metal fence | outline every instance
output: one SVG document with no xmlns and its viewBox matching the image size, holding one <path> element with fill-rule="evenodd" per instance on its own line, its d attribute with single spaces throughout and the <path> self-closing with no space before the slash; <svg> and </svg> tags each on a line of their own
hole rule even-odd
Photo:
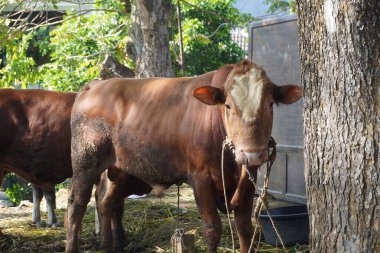
<svg viewBox="0 0 380 253">
<path fill-rule="evenodd" d="M 294 104 L 285 106 L 278 106 L 274 107 L 274 118 L 272 134 L 277 143 L 277 157 L 272 169 L 270 180 L 269 192 L 273 195 L 279 198 L 299 202 L 306 202 L 304 170 L 303 141 L 302 99 Z M 249 46 L 248 51 L 249 59 L 263 67 L 270 79 L 278 85 L 282 85 L 291 83 L 300 84 L 300 74 L 298 50 L 298 42 L 297 19 L 297 15 L 288 15 L 282 17 L 264 20 L 252 24 L 249 29 Z M 265 173 L 264 167 L 259 173 Z"/>
<path fill-rule="evenodd" d="M 231 36 L 232 40 L 248 54 L 248 34 L 247 29 L 246 27 L 242 27 L 240 28 L 236 28 L 231 31 Z"/>
</svg>

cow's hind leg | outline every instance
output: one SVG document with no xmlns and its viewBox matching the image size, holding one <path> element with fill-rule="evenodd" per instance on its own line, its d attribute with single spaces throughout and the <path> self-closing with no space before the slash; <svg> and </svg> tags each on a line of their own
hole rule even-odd
<svg viewBox="0 0 380 253">
<path fill-rule="evenodd" d="M 124 211 L 124 197 L 120 196 L 116 196 L 118 197 L 115 201 L 113 213 L 111 221 L 112 232 L 113 238 L 114 247 L 117 253 L 118 252 L 123 252 L 123 249 L 126 243 L 125 242 L 126 239 L 125 232 L 122 222 Z"/>
<path fill-rule="evenodd" d="M 88 203 L 90 199 L 93 185 L 98 182 L 100 174 L 109 167 L 110 157 L 112 157 L 112 142 L 110 138 L 110 131 L 106 123 L 100 119 L 94 119 L 90 120 L 82 115 L 74 115 L 71 120 L 72 132 L 71 150 L 72 158 L 73 175 L 72 180 L 72 187 L 68 203 L 67 216 L 66 249 L 66 253 L 78 252 L 78 240 L 81 223 Z M 98 210 L 100 215 L 100 210 Z"/>
<path fill-rule="evenodd" d="M 193 184 L 194 194 L 196 201 L 198 209 L 202 217 L 203 225 L 204 237 L 206 241 L 209 253 L 216 253 L 221 238 L 222 226 L 221 220 L 218 214 L 215 198 L 215 194 L 214 185 L 211 180 L 210 176 L 202 176 L 195 179 L 193 179 Z"/>
<path fill-rule="evenodd" d="M 32 219 L 33 225 L 34 223 L 37 228 L 41 227 L 41 220 L 40 207 L 40 203 L 42 199 L 43 195 L 43 191 L 41 188 L 34 185 L 32 185 L 33 197 L 33 206 L 32 215 Z"/>
<path fill-rule="evenodd" d="M 81 222 L 85 213 L 87 205 L 90 199 L 93 185 L 94 181 L 84 175 L 79 177 L 75 174 L 72 179 L 72 186 L 68 201 L 67 214 L 67 220 L 66 243 L 66 253 L 74 253 L 78 252 L 78 242 L 81 224 Z"/>
<path fill-rule="evenodd" d="M 122 173 L 116 168 L 110 168 L 107 172 L 102 174 L 101 181 L 97 189 L 98 194 L 97 195 L 98 207 L 100 226 L 101 248 L 108 252 L 108 251 L 112 252 L 124 249 L 123 248 L 125 237 L 124 229 L 122 225 L 122 218 L 124 207 L 124 196 L 123 191 L 126 186 L 125 183 L 126 175 Z"/>
<path fill-rule="evenodd" d="M 99 234 L 101 243 L 100 248 L 106 252 L 112 250 L 112 244 L 111 221 L 111 215 L 113 205 L 112 201 L 107 201 L 107 193 L 108 195 L 110 181 L 107 178 L 107 172 L 102 172 L 100 183 L 97 185 L 96 194 L 96 202 L 99 225 Z"/>
<path fill-rule="evenodd" d="M 55 213 L 56 203 L 55 186 L 53 186 L 46 189 L 44 189 L 43 192 L 44 196 L 46 200 L 48 215 L 48 225 L 52 227 L 52 228 L 56 228 L 58 226 L 57 219 Z"/>
</svg>

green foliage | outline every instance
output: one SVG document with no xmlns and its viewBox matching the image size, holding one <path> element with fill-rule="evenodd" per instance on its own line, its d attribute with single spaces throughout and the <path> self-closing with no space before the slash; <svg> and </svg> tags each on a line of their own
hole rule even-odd
<svg viewBox="0 0 380 253">
<path fill-rule="evenodd" d="M 128 18 L 123 11 L 123 4 L 117 0 L 111 1 L 96 1 L 95 7 L 108 10 L 106 12 L 102 11 L 95 12 L 90 15 L 75 17 L 75 13 L 68 13 L 63 24 L 52 30 L 49 28 L 40 28 L 27 35 L 23 35 L 19 38 L 15 38 L 7 42 L 6 47 L 6 60 L 5 67 L 0 70 L 0 87 L 20 87 L 24 88 L 28 85 L 33 85 L 38 84 L 47 89 L 67 91 L 69 90 L 73 91 L 77 90 L 84 84 L 90 80 L 99 77 L 100 65 L 107 53 L 120 60 L 124 59 L 124 54 L 120 48 L 120 42 L 124 41 L 127 33 L 127 27 Z M 40 58 L 45 58 L 42 62 Z"/>
<path fill-rule="evenodd" d="M 9 19 L 7 19 L 3 17 L 0 16 L 0 48 L 4 48 L 9 41 L 10 40 L 13 38 L 16 38 L 21 36 L 23 34 L 17 29 L 9 27 L 9 23 L 10 23 Z"/>
<path fill-rule="evenodd" d="M 232 6 L 233 0 L 212 0 L 208 1 L 198 0 L 190 0 L 185 2 L 181 2 L 182 10 L 182 23 L 184 50 L 186 65 L 186 75 L 197 75 L 214 70 L 227 63 L 235 63 L 241 61 L 244 57 L 245 53 L 236 43 L 232 41 L 230 32 L 232 28 L 243 25 L 253 18 L 246 14 L 241 14 L 237 9 Z M 177 33 L 172 40 L 172 54 L 175 58 L 179 53 L 178 43 L 179 39 Z M 179 76 L 180 74 L 179 60 L 175 59 L 173 66 Z M 176 21 L 171 24 L 176 32 Z"/>
<path fill-rule="evenodd" d="M 265 0 L 264 3 L 269 5 L 268 13 L 271 14 L 279 12 L 285 12 L 289 10 L 291 11 L 289 12 L 295 13 L 296 11 L 296 5 L 295 0 Z"/>
<path fill-rule="evenodd" d="M 13 39 L 8 41 L 5 47 L 5 52 L 7 61 L 5 66 L 0 71 L 0 86 L 5 87 L 19 87 L 26 88 L 28 84 L 34 84 L 38 79 L 38 71 L 35 67 L 35 63 L 32 57 L 27 56 L 27 52 L 30 41 L 32 37 L 29 33 L 29 35 L 22 35 L 18 38 Z"/>
<path fill-rule="evenodd" d="M 118 44 L 125 38 L 127 31 L 127 25 L 126 27 L 127 18 L 115 11 L 116 12 L 98 12 L 88 16 L 67 20 L 59 27 L 50 33 L 51 39 L 49 47 L 51 51 L 51 55 L 52 62 L 43 66 L 42 73 L 42 85 L 47 88 L 57 90 L 77 90 L 84 84 L 90 80 L 99 77 L 100 65 L 104 59 L 106 54 L 114 55 L 117 58 L 121 59 L 121 53 L 118 49 Z"/>
<path fill-rule="evenodd" d="M 42 55 L 43 56 L 47 56 L 52 52 L 49 48 L 49 41 L 50 43 L 49 35 L 50 31 L 54 28 L 48 27 L 42 27 L 38 29 L 34 31 L 33 30 L 32 36 L 30 40 L 28 49 L 27 54 L 29 55 L 38 63 Z"/>
<path fill-rule="evenodd" d="M 124 50 L 129 22 L 129 16 L 125 11 L 131 6 L 125 6 L 129 1 L 117 0 L 106 1 L 96 0 L 95 7 L 103 10 L 75 18 L 75 13 L 68 13 L 63 24 L 53 28 L 42 27 L 28 34 L 13 33 L 3 47 L 0 43 L 0 51 L 6 51 L 6 62 L 0 63 L 4 65 L 0 72 L 0 87 L 20 87 L 24 88 L 31 85 L 38 85 L 43 88 L 66 91 L 71 90 L 76 91 L 88 81 L 99 77 L 100 65 L 108 53 L 125 65 L 133 66 L 130 60 L 125 58 Z M 251 20 L 250 16 L 240 14 L 236 8 L 232 7 L 233 0 L 189 0 L 181 2 L 183 19 L 182 23 L 187 75 L 196 75 L 214 70 L 225 64 L 238 62 L 244 57 L 245 53 L 231 38 L 230 29 L 243 24 Z M 180 76 L 178 37 L 176 20 L 171 20 L 169 27 L 171 34 L 171 50 L 174 68 Z M 56 5 L 55 0 L 46 1 Z M 0 31 L 4 28 L 0 23 Z"/>
<path fill-rule="evenodd" d="M 70 178 L 68 179 L 67 179 L 61 183 L 55 185 L 55 190 L 58 191 L 62 189 L 68 189 L 70 184 L 71 184 L 71 178 Z"/>
<path fill-rule="evenodd" d="M 23 200 L 23 195 L 22 190 L 23 190 L 22 186 L 18 183 L 14 183 L 13 185 L 12 183 L 12 188 L 8 188 L 6 189 L 6 193 L 11 202 L 17 205 Z"/>
<path fill-rule="evenodd" d="M 28 199 L 30 199 L 32 192 L 32 190 L 30 184 L 24 183 L 20 183 L 17 176 L 13 173 L 10 173 L 5 176 L 11 183 L 11 188 L 6 188 L 6 193 L 11 202 L 12 202 L 17 205 L 23 200 Z"/>
</svg>

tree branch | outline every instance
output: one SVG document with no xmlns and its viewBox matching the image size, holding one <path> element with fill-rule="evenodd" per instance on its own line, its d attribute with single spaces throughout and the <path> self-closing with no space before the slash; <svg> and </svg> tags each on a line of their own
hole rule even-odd
<svg viewBox="0 0 380 253">
<path fill-rule="evenodd" d="M 26 2 L 21 2 L 15 5 L 15 7 L 6 15 L 0 18 L 0 25 L 8 26 L 10 30 L 13 28 L 15 32 L 30 32 L 39 28 L 49 26 L 53 26 L 61 24 L 67 21 L 87 14 L 93 12 L 113 12 L 122 13 L 122 11 L 114 9 L 100 8 L 94 8 L 82 10 L 77 10 L 71 13 L 67 13 L 64 18 L 55 16 L 50 18 L 48 16 L 49 11 L 61 12 L 64 13 L 64 12 L 57 9 L 53 9 L 51 3 L 47 1 L 30 1 Z M 75 4 L 79 6 L 83 4 L 94 4 L 94 1 L 90 1 L 92 0 L 82 2 L 82 1 L 69 0 L 65 0 L 60 3 L 65 2 Z M 46 20 L 42 22 L 35 22 L 44 16 L 44 12 L 46 16 Z M 37 12 L 39 13 L 33 17 L 33 13 Z M 5 23 L 10 22 L 11 27 Z M 15 11 L 21 8 L 25 10 Z M 24 14 L 28 14 L 25 18 Z M 5 7 L 5 4 L 2 9 L 2 11 Z M 41 2 L 43 3 L 41 6 Z"/>
</svg>

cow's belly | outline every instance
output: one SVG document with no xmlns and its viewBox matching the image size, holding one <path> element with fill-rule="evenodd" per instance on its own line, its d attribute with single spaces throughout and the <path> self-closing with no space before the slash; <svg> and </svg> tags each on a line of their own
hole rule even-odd
<svg viewBox="0 0 380 253">
<path fill-rule="evenodd" d="M 117 160 L 116 158 L 116 167 L 123 169 L 128 173 L 144 181 L 153 187 L 157 185 L 161 185 L 168 187 L 173 184 L 185 182 L 187 181 L 186 167 L 185 162 L 181 162 L 176 152 L 172 152 L 166 148 L 161 146 L 146 145 L 133 143 L 129 143 L 128 145 L 123 147 L 118 153 L 116 148 Z"/>
<path fill-rule="evenodd" d="M 46 148 L 36 149 L 33 146 L 25 144 L 22 148 L 22 146 L 13 147 L 8 150 L 6 154 L 0 156 L 0 166 L 11 172 L 15 173 L 31 183 L 41 186 L 50 186 L 61 182 L 67 178 L 72 176 L 71 162 L 69 154 L 65 155 L 67 152 L 60 152 L 53 148 L 50 150 Z"/>
</svg>

